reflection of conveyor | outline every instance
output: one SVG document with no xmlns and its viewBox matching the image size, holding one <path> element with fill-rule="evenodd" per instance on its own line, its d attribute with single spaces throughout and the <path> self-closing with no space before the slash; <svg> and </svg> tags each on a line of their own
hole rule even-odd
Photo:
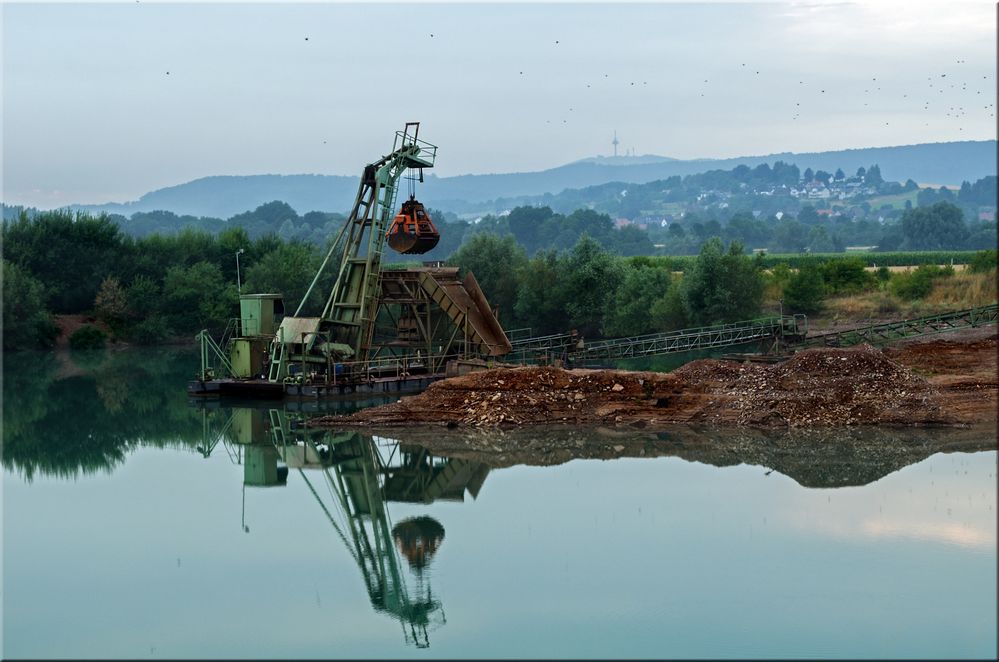
<svg viewBox="0 0 999 662">
<path fill-rule="evenodd" d="M 419 446 L 405 446 L 391 440 L 376 439 L 356 432 L 337 432 L 293 426 L 284 410 L 237 409 L 204 443 L 208 453 L 221 438 L 232 458 L 245 463 L 244 486 L 284 485 L 292 468 L 300 475 L 361 571 L 374 610 L 388 613 L 401 623 L 406 641 L 420 647 L 430 646 L 428 632 L 446 622 L 440 601 L 433 596 L 424 570 L 444 538 L 444 528 L 430 516 L 411 518 L 392 526 L 387 507 L 387 500 L 428 503 L 438 499 L 463 500 L 465 490 L 476 497 L 489 471 L 482 463 L 433 457 Z M 414 586 L 410 587 L 400 553 L 406 559 Z M 309 477 L 320 472 L 321 480 Z"/>
</svg>

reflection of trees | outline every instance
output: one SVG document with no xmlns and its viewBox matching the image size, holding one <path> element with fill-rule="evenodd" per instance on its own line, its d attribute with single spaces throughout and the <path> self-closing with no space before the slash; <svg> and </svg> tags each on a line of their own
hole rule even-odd
<svg viewBox="0 0 999 662">
<path fill-rule="evenodd" d="M 970 452 L 997 449 L 995 430 L 940 428 L 908 428 L 866 427 L 776 430 L 673 426 L 666 430 L 652 431 L 608 429 L 551 429 L 475 430 L 447 432 L 428 429 L 394 429 L 385 432 L 406 445 L 420 446 L 439 457 L 473 460 L 494 468 L 521 464 L 546 466 L 564 463 L 574 459 L 609 459 L 619 457 L 675 457 L 720 467 L 749 464 L 773 469 L 810 488 L 855 486 L 869 484 L 891 473 L 941 452 Z"/>
<path fill-rule="evenodd" d="M 79 352 L 58 355 L 30 352 L 5 355 L 3 369 L 3 467 L 17 471 L 30 481 L 37 472 L 69 478 L 115 468 L 137 445 L 195 445 L 199 439 L 202 416 L 188 406 L 184 383 L 195 370 L 196 354 L 188 349 Z"/>
</svg>

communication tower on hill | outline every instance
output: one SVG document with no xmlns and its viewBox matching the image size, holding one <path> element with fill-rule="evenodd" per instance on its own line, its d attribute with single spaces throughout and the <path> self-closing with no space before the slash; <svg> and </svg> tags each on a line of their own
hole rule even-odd
<svg viewBox="0 0 999 662">
<path fill-rule="evenodd" d="M 614 148 L 614 155 L 616 158 L 617 154 L 617 147 L 619 143 L 616 133 L 616 129 L 614 132 L 614 137 L 612 143 L 612 144 Z"/>
</svg>

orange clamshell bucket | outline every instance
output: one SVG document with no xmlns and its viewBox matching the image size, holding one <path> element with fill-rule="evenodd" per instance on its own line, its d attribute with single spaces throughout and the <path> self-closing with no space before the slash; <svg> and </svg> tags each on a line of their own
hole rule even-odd
<svg viewBox="0 0 999 662">
<path fill-rule="evenodd" d="M 410 199 L 404 202 L 386 234 L 387 242 L 392 249 L 403 254 L 421 254 L 430 251 L 438 244 L 440 236 L 437 230 L 422 204 L 410 196 Z"/>
</svg>

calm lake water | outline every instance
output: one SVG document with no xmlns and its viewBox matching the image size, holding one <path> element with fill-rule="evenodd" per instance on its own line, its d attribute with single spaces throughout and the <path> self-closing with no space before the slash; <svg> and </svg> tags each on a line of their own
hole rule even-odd
<svg viewBox="0 0 999 662">
<path fill-rule="evenodd" d="M 894 430 L 795 436 L 690 429 L 658 434 L 573 430 L 520 433 L 521 444 L 548 449 L 533 465 L 522 464 L 509 435 L 439 438 L 450 450 L 433 457 L 406 431 L 388 436 L 301 430 L 302 407 L 192 406 L 183 390 L 197 357 L 189 351 L 4 356 L 3 609 L 2 653 L 5 658 L 371 657 L 994 658 L 997 652 L 996 441 L 964 433 Z"/>
</svg>

